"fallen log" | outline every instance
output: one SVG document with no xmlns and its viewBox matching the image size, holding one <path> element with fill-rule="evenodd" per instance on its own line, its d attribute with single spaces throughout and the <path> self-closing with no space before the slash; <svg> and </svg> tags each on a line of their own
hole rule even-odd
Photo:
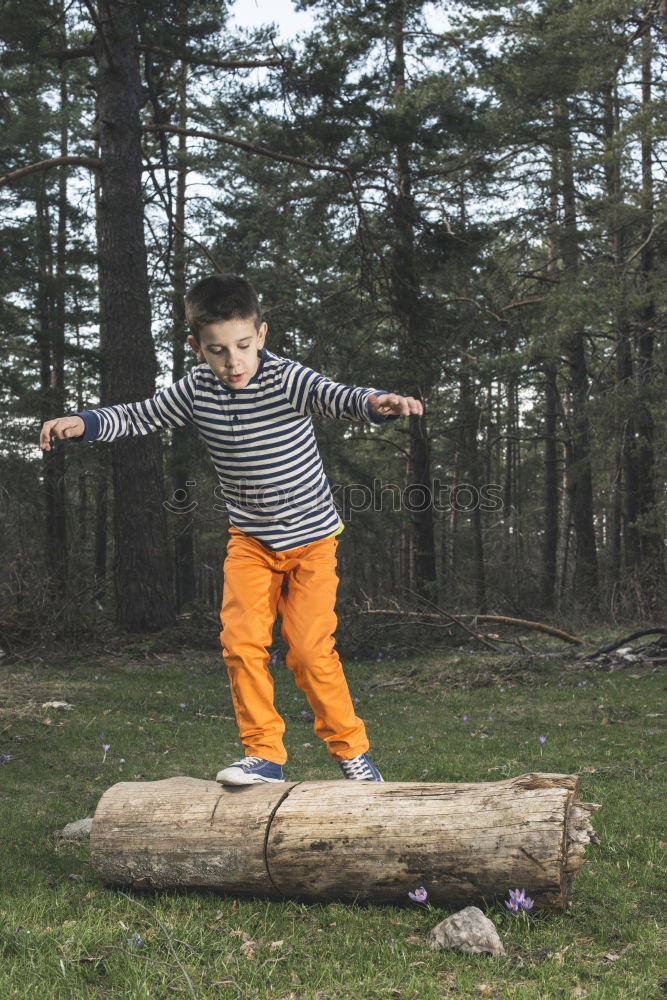
<svg viewBox="0 0 667 1000">
<path fill-rule="evenodd" d="M 580 645 L 586 645 L 585 641 L 562 630 L 544 623 L 498 615 L 479 615 L 472 616 L 475 621 L 479 621 L 503 624 L 507 624 L 519 628 L 525 628 L 541 632 L 545 634 L 559 638 L 571 644 Z"/>
<path fill-rule="evenodd" d="M 533 773 L 498 782 L 445 784 L 329 781 L 225 787 L 213 782 L 180 776 L 153 782 L 120 782 L 107 790 L 98 804 L 90 834 L 93 867 L 102 882 L 145 888 L 206 887 L 234 894 L 319 901 L 331 900 L 402 903 L 413 888 L 424 885 L 432 903 L 446 905 L 472 904 L 506 895 L 509 888 L 525 888 L 537 907 L 559 911 L 566 909 L 574 877 L 582 865 L 585 845 L 597 841 L 589 817 L 598 806 L 578 801 L 579 776 Z"/>
</svg>

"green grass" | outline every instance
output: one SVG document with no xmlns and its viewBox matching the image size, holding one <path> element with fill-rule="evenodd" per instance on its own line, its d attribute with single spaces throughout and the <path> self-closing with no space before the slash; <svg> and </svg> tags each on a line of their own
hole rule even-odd
<svg viewBox="0 0 667 1000">
<path fill-rule="evenodd" d="M 205 778 L 240 755 L 225 676 L 216 653 L 157 654 L 138 645 L 116 655 L 48 664 L 41 661 L 5 669 L 0 688 L 0 754 L 13 758 L 0 766 L 0 1000 L 77 1000 L 84 997 L 153 1000 L 173 997 L 316 1000 L 441 1000 L 448 997 L 545 998 L 667 998 L 666 869 L 667 766 L 664 670 L 643 667 L 613 672 L 578 668 L 570 653 L 559 658 L 515 657 L 458 651 L 446 657 L 375 664 L 351 662 L 346 668 L 358 709 L 368 726 L 376 762 L 390 780 L 492 781 L 533 770 L 583 773 L 583 798 L 603 804 L 593 821 L 602 843 L 587 848 L 587 862 L 575 881 L 571 908 L 563 915 L 537 913 L 515 917 L 500 904 L 488 908 L 508 952 L 505 959 L 429 950 L 426 935 L 448 910 L 235 899 L 210 892 L 129 894 L 100 886 L 91 870 L 87 844 L 60 843 L 54 833 L 70 821 L 92 814 L 103 791 L 118 780 L 149 780 L 184 774 Z M 309 709 L 285 668 L 276 668 L 277 702 L 287 721 L 290 779 L 339 778 L 339 772 L 313 734 Z M 41 707 L 53 699 L 72 703 L 71 712 Z M 111 746 L 103 763 L 100 732 Z"/>
</svg>

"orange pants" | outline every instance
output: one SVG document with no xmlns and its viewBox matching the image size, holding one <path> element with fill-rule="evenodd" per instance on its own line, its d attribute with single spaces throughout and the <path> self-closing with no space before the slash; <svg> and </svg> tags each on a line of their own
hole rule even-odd
<svg viewBox="0 0 667 1000">
<path fill-rule="evenodd" d="M 288 551 L 274 552 L 255 539 L 232 526 L 224 566 L 223 598 L 221 611 L 223 656 L 227 667 L 236 717 L 246 756 L 257 756 L 282 765 L 288 757 L 282 740 L 286 725 L 274 707 L 274 684 L 269 668 L 269 652 L 276 613 L 281 614 L 282 634 L 288 647 L 286 662 L 298 686 L 306 695 L 315 717 L 314 729 L 336 760 L 352 758 L 367 751 L 369 746 L 363 721 L 356 716 L 333 636 L 337 623 L 334 610 L 337 586 L 336 561 L 337 538 L 327 538 Z"/>
</svg>

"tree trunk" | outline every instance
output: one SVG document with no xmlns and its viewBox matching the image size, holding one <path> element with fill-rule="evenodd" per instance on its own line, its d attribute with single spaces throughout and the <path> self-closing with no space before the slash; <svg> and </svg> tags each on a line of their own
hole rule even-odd
<svg viewBox="0 0 667 1000">
<path fill-rule="evenodd" d="M 558 438 L 558 428 L 562 409 L 558 383 L 558 355 L 552 348 L 543 361 L 545 385 L 544 398 L 544 507 L 541 582 L 541 606 L 553 612 L 558 604 L 558 555 L 560 540 L 560 491 L 559 484 L 561 472 L 559 465 L 561 460 Z M 559 165 L 556 149 L 551 150 L 551 162 L 548 254 L 546 268 L 550 279 L 555 285 L 558 280 L 557 242 L 559 174 Z"/>
<path fill-rule="evenodd" d="M 470 514 L 472 537 L 472 566 L 476 611 L 484 613 L 487 609 L 486 571 L 481 507 L 479 500 L 482 483 L 481 463 L 478 440 L 479 410 L 473 395 L 473 389 L 470 379 L 463 374 L 460 380 L 460 413 L 462 450 L 462 461 L 466 474 L 464 483 L 469 485 L 476 491 L 477 503 L 473 493 Z"/>
<path fill-rule="evenodd" d="M 99 22 L 95 48 L 98 70 L 96 79 L 100 148 L 102 156 L 98 217 L 100 300 L 102 314 L 103 404 L 142 400 L 155 392 L 156 361 L 152 336 L 143 218 L 140 107 L 141 91 L 136 38 L 135 8 L 117 0 L 101 0 L 98 6 Z M 133 631 L 169 626 L 175 620 L 167 536 L 161 442 L 156 434 L 141 438 L 118 441 L 113 446 L 114 517 L 116 550 L 115 576 L 118 622 Z"/>
<path fill-rule="evenodd" d="M 64 329 L 58 330 L 59 323 L 64 323 L 64 314 L 57 309 L 56 284 L 48 197 L 44 184 L 40 182 L 36 202 L 37 237 L 36 246 L 39 264 L 38 286 L 38 323 L 37 334 L 40 362 L 41 414 L 43 422 L 64 411 L 63 355 Z M 65 456 L 63 448 L 55 448 L 48 452 L 44 452 L 42 460 L 45 503 L 45 551 L 48 573 L 59 601 L 63 601 L 67 588 L 67 537 L 65 507 Z M 62 206 L 59 204 L 59 236 Z"/>
<path fill-rule="evenodd" d="M 556 364 L 550 360 L 544 363 L 545 387 L 544 430 L 544 526 L 542 556 L 541 605 L 548 610 L 554 610 L 556 602 L 557 562 L 559 539 L 559 522 L 560 510 L 559 487 L 559 460 L 557 434 L 559 409 Z"/>
<path fill-rule="evenodd" d="M 653 610 L 660 606 L 660 598 L 665 582 L 664 521 L 660 512 L 655 454 L 655 428 L 651 404 L 655 381 L 654 354 L 656 323 L 655 279 L 656 273 L 656 256 L 653 227 L 654 221 L 652 64 L 652 22 L 654 14 L 647 11 L 642 39 L 642 105 L 643 111 L 641 145 L 642 175 L 642 206 L 644 213 L 640 262 L 640 284 L 642 295 L 637 337 L 636 436 L 634 441 L 636 470 L 636 493 L 634 501 L 640 582 L 648 600 L 643 610 Z"/>
<path fill-rule="evenodd" d="M 418 382 L 431 379 L 425 366 L 421 294 L 415 259 L 415 205 L 412 190 L 412 173 L 409 142 L 397 140 L 395 151 L 396 186 L 392 199 L 394 242 L 390 274 L 392 306 L 400 327 L 401 370 L 411 372 L 411 384 L 401 384 L 401 392 L 423 399 L 424 384 Z M 411 577 L 417 591 L 437 601 L 437 583 L 431 466 L 426 415 L 409 417 L 409 440 L 410 456 L 408 482 L 411 497 L 412 551 Z M 404 42 L 404 11 L 400 8 L 392 26 L 394 49 L 393 76 L 394 99 L 397 106 L 403 101 L 406 84 Z"/>
<path fill-rule="evenodd" d="M 108 532 L 108 468 L 105 455 L 101 455 L 98 461 L 95 492 L 95 523 L 94 546 L 94 594 L 96 601 L 100 602 L 104 599 L 106 590 Z"/>
<path fill-rule="evenodd" d="M 186 135 L 180 135 L 178 142 L 178 172 L 176 186 L 173 245 L 172 284 L 172 316 L 173 320 L 172 339 L 172 380 L 177 381 L 185 375 L 186 336 L 187 332 L 184 299 L 186 292 L 186 268 L 185 227 L 187 160 Z M 196 599 L 193 517 L 189 511 L 184 510 L 175 517 L 174 542 L 176 599 L 178 611 Z M 176 428 L 172 437 L 170 469 L 174 496 L 187 498 L 192 481 L 192 427 Z M 180 70 L 178 97 L 179 125 L 185 129 L 187 122 L 187 64 L 183 63 Z"/>
<path fill-rule="evenodd" d="M 579 777 L 554 774 L 528 774 L 510 780 L 476 784 L 360 783 L 339 781 L 292 783 L 237 789 L 183 776 L 152 782 L 116 784 L 104 794 L 97 807 L 91 835 L 92 862 L 98 876 L 106 883 L 152 888 L 199 886 L 245 895 L 397 903 L 406 902 L 408 891 L 423 884 L 435 906 L 479 903 L 507 893 L 508 887 L 523 886 L 539 908 L 564 910 L 587 843 L 595 840 L 589 817 L 595 806 L 577 801 Z"/>
<path fill-rule="evenodd" d="M 576 545 L 573 581 L 574 600 L 589 608 L 598 605 L 598 566 L 593 511 L 593 495 L 590 427 L 587 407 L 589 384 L 582 316 L 569 319 L 563 345 L 569 370 L 570 396 L 569 430 L 571 446 L 569 450 L 568 485 Z M 574 302 L 576 298 L 579 269 L 579 247 L 570 125 L 567 107 L 562 103 L 555 111 L 556 141 L 559 153 L 563 204 L 563 222 L 560 232 L 560 251 L 563 264 L 563 282 L 566 289 L 571 288 Z"/>
<path fill-rule="evenodd" d="M 637 545 L 633 507 L 637 487 L 632 485 L 636 477 L 636 464 L 633 457 L 634 423 L 634 407 L 632 396 L 633 362 L 627 302 L 626 230 L 623 220 L 624 212 L 620 147 L 618 141 L 619 119 L 616 80 L 611 80 L 601 88 L 603 107 L 603 125 L 605 137 L 605 153 L 604 166 L 606 193 L 609 205 L 609 213 L 607 226 L 613 254 L 614 274 L 612 307 L 616 338 L 615 365 L 615 431 L 616 441 L 615 468 L 611 485 L 612 491 L 610 538 L 610 575 L 613 595 L 627 590 L 622 581 L 623 566 L 634 566 L 637 561 Z"/>
<path fill-rule="evenodd" d="M 522 508 L 521 485 L 521 438 L 519 408 L 519 392 L 518 379 L 515 374 L 509 374 L 506 383 L 507 411 L 506 416 L 505 465 L 505 480 L 503 501 L 507 535 L 504 537 L 506 574 L 503 586 L 511 594 L 514 602 L 520 604 L 524 601 L 525 570 L 523 556 L 521 514 Z M 477 484 L 478 491 L 483 481 L 481 462 L 477 460 L 478 480 Z M 481 516 L 480 518 L 480 538 L 481 536 Z"/>
<path fill-rule="evenodd" d="M 50 212 L 50 197 L 44 176 L 38 180 L 36 186 L 36 247 L 38 263 L 37 299 L 38 317 L 37 336 L 40 360 L 40 393 L 42 422 L 65 412 L 65 386 L 64 363 L 65 337 L 66 230 L 68 209 L 67 198 L 67 167 L 60 167 L 58 173 L 58 193 L 55 202 L 55 253 Z M 52 592 L 55 596 L 59 607 L 67 609 L 68 547 L 66 509 L 65 448 L 55 448 L 42 454 L 43 481 L 45 504 L 45 552 L 48 574 L 53 584 Z M 65 78 L 61 74 L 60 93 L 60 156 L 68 155 L 69 128 L 67 107 L 68 93 Z"/>
</svg>

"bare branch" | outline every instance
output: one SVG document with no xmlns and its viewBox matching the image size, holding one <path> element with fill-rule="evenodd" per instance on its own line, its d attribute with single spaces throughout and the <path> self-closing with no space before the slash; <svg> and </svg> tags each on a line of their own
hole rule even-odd
<svg viewBox="0 0 667 1000">
<path fill-rule="evenodd" d="M 231 59 L 225 60 L 203 57 L 185 52 L 173 52 L 160 46 L 141 44 L 136 47 L 141 51 L 148 51 L 165 56 L 175 61 L 179 60 L 192 65 L 199 65 L 225 69 L 257 68 L 281 66 L 287 61 L 281 57 L 275 57 L 263 60 L 255 60 L 251 59 L 243 60 Z"/>
<path fill-rule="evenodd" d="M 457 619 L 447 613 L 450 623 L 461 624 L 464 618 L 470 618 L 476 622 L 486 622 L 502 624 L 538 631 L 576 645 L 588 645 L 586 641 L 554 627 L 544 623 L 498 615 L 467 614 L 459 615 Z M 441 619 L 443 612 L 435 613 L 420 611 L 411 611 L 398 607 L 394 609 L 376 609 L 368 608 L 360 609 L 359 615 L 400 616 L 418 618 L 421 625 L 430 624 L 423 619 Z M 587 653 L 582 655 L 591 658 L 609 650 L 599 649 L 594 653 Z M 653 632 L 639 633 L 635 635 L 654 634 L 658 632 L 667 633 L 664 629 L 658 629 Z M 354 617 L 348 614 L 339 620 Z M 622 640 L 617 646 L 623 645 L 627 640 Z M 471 633 L 478 637 L 481 633 Z"/>
<path fill-rule="evenodd" d="M 184 52 L 174 52 L 159 46 L 141 44 L 137 46 L 138 51 L 150 52 L 167 57 L 172 60 L 186 62 L 192 65 L 198 65 L 230 70 L 239 69 L 246 69 L 284 66 L 288 60 L 280 56 L 268 58 L 263 60 L 251 59 L 220 59 L 210 58 Z M 96 52 L 93 42 L 86 45 L 69 49 L 51 50 L 42 54 L 46 57 L 56 59 L 59 63 L 80 58 L 93 56 Z"/>
<path fill-rule="evenodd" d="M 587 653 L 581 654 L 576 659 L 592 659 L 600 655 L 612 652 L 639 638 L 650 635 L 662 635 L 663 637 L 667 635 L 667 629 L 658 627 L 659 628 L 638 631 L 611 644 L 599 647 L 592 653 Z"/>
<path fill-rule="evenodd" d="M 411 458 L 410 452 L 395 442 L 386 438 L 382 438 L 377 436 L 370 436 L 366 439 L 375 444 L 380 444 L 389 447 L 393 450 L 403 454 L 407 459 Z"/>
<path fill-rule="evenodd" d="M 423 603 L 430 607 L 439 615 L 444 618 L 448 623 L 457 625 L 472 637 L 488 648 L 495 652 L 500 650 L 482 634 L 477 631 L 470 628 L 459 618 L 446 611 L 420 594 L 404 586 L 402 589 L 409 593 Z"/>
<path fill-rule="evenodd" d="M 653 225 L 646 238 L 636 250 L 630 255 L 625 264 L 626 270 L 633 261 L 645 248 L 651 241 L 659 229 L 665 224 L 665 220 L 661 220 Z"/>
<path fill-rule="evenodd" d="M 56 59 L 60 65 L 66 61 L 95 55 L 95 49 L 93 43 L 88 45 L 70 49 L 48 51 L 44 53 L 44 57 Z"/>
<path fill-rule="evenodd" d="M 545 301 L 545 297 L 537 297 L 535 298 L 530 298 L 516 301 L 500 308 L 502 312 L 530 305 L 541 303 Z"/>
<path fill-rule="evenodd" d="M 294 164 L 312 170 L 334 172 L 349 176 L 349 172 L 347 168 L 335 165 L 319 163 L 272 150 L 267 147 L 241 140 L 234 139 L 226 135 L 195 129 L 185 129 L 177 126 L 165 125 L 153 125 L 144 127 L 144 131 L 151 132 L 165 131 L 176 134 L 186 135 L 191 137 L 208 139 L 230 145 L 237 148 L 273 159 Z"/>
<path fill-rule="evenodd" d="M 454 296 L 442 301 L 442 304 L 447 304 L 455 302 L 466 302 L 474 306 L 481 312 L 487 313 L 499 322 L 505 322 L 499 315 L 489 308 L 481 304 L 471 297 L 465 296 Z"/>
<path fill-rule="evenodd" d="M 224 273 L 224 269 L 216 259 L 212 255 L 206 246 L 180 226 L 173 217 L 171 222 L 175 230 L 186 239 L 199 248 L 212 265 L 217 273 Z M 168 215 L 170 214 L 168 203 L 160 186 L 155 175 L 155 169 L 146 156 L 146 168 L 151 174 L 154 186 L 163 204 Z M 167 169 L 162 166 L 158 169 Z"/>
<path fill-rule="evenodd" d="M 42 161 L 25 166 L 0 177 L 0 188 L 33 173 L 49 169 L 63 165 L 69 165 L 86 166 L 96 170 L 102 168 L 102 160 L 94 157 L 78 156 L 63 156 L 47 160 Z"/>
<path fill-rule="evenodd" d="M 586 645 L 587 643 L 583 640 L 566 632 L 544 623 L 504 616 L 479 614 L 471 616 L 476 622 L 478 621 L 505 624 L 522 628 L 526 628 L 559 638 L 569 643 L 577 645 Z M 466 614 L 460 617 L 468 617 Z"/>
</svg>

